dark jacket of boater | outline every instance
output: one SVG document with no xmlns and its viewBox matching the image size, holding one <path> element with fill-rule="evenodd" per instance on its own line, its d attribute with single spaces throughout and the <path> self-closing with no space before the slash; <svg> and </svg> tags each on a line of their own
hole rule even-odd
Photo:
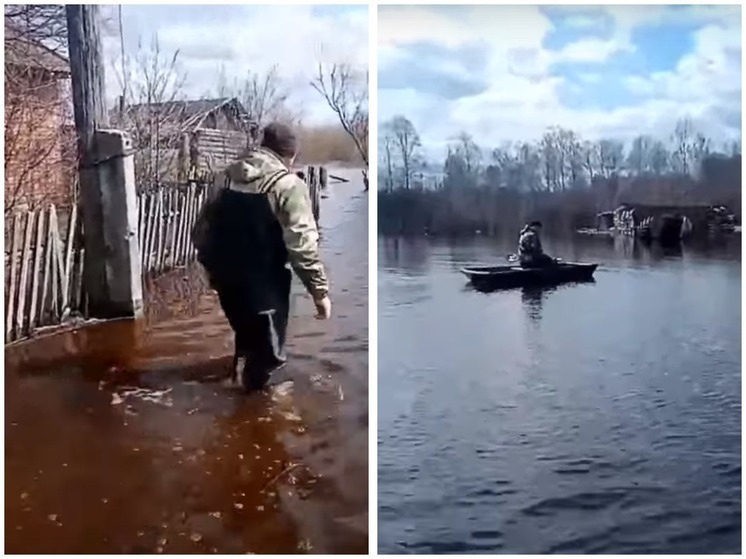
<svg viewBox="0 0 746 559">
<path fill-rule="evenodd" d="M 247 310 L 259 313 L 287 304 L 291 277 L 290 264 L 309 292 L 317 299 L 328 293 L 328 284 L 324 269 L 319 257 L 318 234 L 307 186 L 298 176 L 290 171 L 276 154 L 265 148 L 259 148 L 227 168 L 221 181 L 214 186 L 193 233 L 193 237 L 200 261 L 206 269 L 214 286 L 218 288 L 238 289 L 245 293 Z"/>
<path fill-rule="evenodd" d="M 544 253 L 540 238 L 538 234 L 531 224 L 524 226 L 520 233 L 518 250 L 519 252 L 519 260 L 522 265 L 531 265 L 544 262 L 549 259 Z"/>
</svg>

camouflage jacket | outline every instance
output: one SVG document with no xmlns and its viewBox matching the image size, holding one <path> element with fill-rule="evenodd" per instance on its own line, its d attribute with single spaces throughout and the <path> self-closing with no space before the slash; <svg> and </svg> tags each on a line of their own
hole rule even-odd
<svg viewBox="0 0 746 559">
<path fill-rule="evenodd" d="M 529 261 L 543 254 L 543 250 L 539 236 L 535 231 L 528 226 L 526 226 L 521 231 L 519 239 L 519 248 L 518 246 L 520 261 Z"/>
<path fill-rule="evenodd" d="M 205 250 L 210 229 L 210 221 L 213 217 L 215 203 L 223 189 L 250 194 L 264 194 L 282 230 L 282 235 L 290 264 L 310 294 L 316 298 L 322 297 L 328 293 L 329 285 L 319 252 L 319 235 L 313 214 L 308 188 L 302 179 L 288 169 L 278 156 L 268 150 L 261 148 L 251 152 L 244 158 L 230 165 L 211 189 L 193 230 L 192 239 L 199 253 Z"/>
</svg>

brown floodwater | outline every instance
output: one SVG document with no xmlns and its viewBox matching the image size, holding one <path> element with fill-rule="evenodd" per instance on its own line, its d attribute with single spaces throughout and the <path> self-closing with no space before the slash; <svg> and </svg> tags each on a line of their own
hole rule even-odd
<svg viewBox="0 0 746 559">
<path fill-rule="evenodd" d="M 196 271 L 176 271 L 148 285 L 148 319 L 139 324 L 122 321 L 93 325 L 6 348 L 5 532 L 7 553 L 368 553 L 368 414 L 367 199 L 360 180 L 348 184 L 330 185 L 330 195 L 322 204 L 323 255 L 332 281 L 333 318 L 327 322 L 314 320 L 311 302 L 298 286 L 294 289 L 288 347 L 289 363 L 265 392 L 246 395 L 224 385 L 232 351 L 232 334 L 214 297 Z"/>
</svg>

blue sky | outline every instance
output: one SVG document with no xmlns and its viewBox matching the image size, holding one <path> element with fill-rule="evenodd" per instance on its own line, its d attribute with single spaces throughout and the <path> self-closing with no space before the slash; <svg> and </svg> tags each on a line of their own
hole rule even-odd
<svg viewBox="0 0 746 559">
<path fill-rule="evenodd" d="M 336 117 L 309 84 L 319 62 L 348 63 L 366 70 L 368 65 L 368 6 L 192 5 L 125 5 L 121 7 L 126 58 L 132 58 L 151 48 L 153 37 L 157 34 L 161 52 L 169 57 L 179 50 L 179 70 L 186 75 L 183 91 L 186 97 L 198 98 L 213 91 L 217 86 L 220 66 L 224 66 L 229 77 L 242 78 L 249 70 L 264 74 L 275 64 L 285 84 L 292 92 L 291 103 L 302 110 L 304 123 L 334 123 Z M 106 68 L 107 96 L 113 101 L 121 92 L 121 55 L 117 6 L 104 7 L 106 17 L 104 43 Z"/>
<path fill-rule="evenodd" d="M 612 137 L 628 140 L 641 132 L 667 139 L 677 119 L 689 115 L 698 129 L 720 141 L 740 137 L 741 103 L 741 20 L 740 6 L 381 6 L 378 12 L 379 123 L 399 113 L 409 117 L 418 129 L 428 152 L 438 156 L 452 137 L 462 131 L 470 132 L 481 145 L 496 146 L 506 141 L 537 139 L 549 125 L 568 126 L 587 138 Z"/>
</svg>

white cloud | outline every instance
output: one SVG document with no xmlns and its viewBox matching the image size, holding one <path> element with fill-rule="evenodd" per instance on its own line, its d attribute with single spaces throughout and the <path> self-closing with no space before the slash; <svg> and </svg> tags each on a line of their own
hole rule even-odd
<svg viewBox="0 0 746 559">
<path fill-rule="evenodd" d="M 615 137 L 628 140 L 642 132 L 667 139 L 679 118 L 690 116 L 699 130 L 720 141 L 740 136 L 740 126 L 732 121 L 740 115 L 741 69 L 740 64 L 741 42 L 740 11 L 737 6 L 685 7 L 641 6 L 603 7 L 614 24 L 609 40 L 583 38 L 556 52 L 543 48 L 543 42 L 554 25 L 538 8 L 529 6 L 463 8 L 461 18 L 453 13 L 420 7 L 381 8 L 378 27 L 380 41 L 379 68 L 384 68 L 407 44 L 426 41 L 453 47 L 480 42 L 489 54 L 488 76 L 491 83 L 486 90 L 476 95 L 445 101 L 418 91 L 381 91 L 379 99 L 379 121 L 399 113 L 410 117 L 430 149 L 440 148 L 463 129 L 470 132 L 480 144 L 489 147 L 498 145 L 507 140 L 535 140 L 550 124 L 573 128 L 586 138 Z M 633 32 L 642 25 L 673 22 L 697 23 L 693 49 L 669 71 L 647 75 L 633 74 L 625 77 L 621 86 L 636 96 L 634 100 L 611 110 L 601 110 L 592 102 L 584 108 L 568 107 L 562 103 L 560 92 L 575 85 L 552 71 L 552 64 L 559 61 L 599 64 L 599 71 L 585 71 L 577 77 L 590 94 L 602 85 L 602 72 L 613 54 L 634 49 Z M 574 21 L 575 28 L 583 28 L 589 21 Z M 570 14 L 578 19 L 583 14 Z"/>
<path fill-rule="evenodd" d="M 493 6 L 460 6 L 456 7 L 410 6 L 404 7 L 380 6 L 378 13 L 378 46 L 391 46 L 422 41 L 435 41 L 450 47 L 458 46 L 473 42 L 476 38 L 491 45 L 495 50 L 502 51 L 508 48 L 539 48 L 545 33 L 552 25 L 549 19 L 536 6 L 502 6 L 500 11 L 495 11 Z"/>
<path fill-rule="evenodd" d="M 625 51 L 633 51 L 634 47 L 628 39 L 621 41 L 617 39 L 606 40 L 591 38 L 584 39 L 568 44 L 554 55 L 553 59 L 558 62 L 594 62 L 599 63 L 605 61 L 615 54 Z"/>
</svg>

